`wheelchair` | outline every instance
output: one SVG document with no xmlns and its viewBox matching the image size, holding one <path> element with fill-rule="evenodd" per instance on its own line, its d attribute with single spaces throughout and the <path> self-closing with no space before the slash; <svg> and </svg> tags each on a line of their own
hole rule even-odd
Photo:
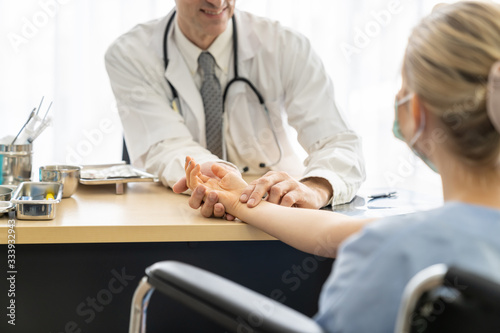
<svg viewBox="0 0 500 333">
<path fill-rule="evenodd" d="M 310 318 L 280 303 L 224 278 L 199 268 L 184 263 L 172 261 L 157 262 L 146 269 L 146 274 L 140 282 L 132 299 L 129 333 L 145 333 L 148 302 L 152 294 L 156 290 L 205 316 L 231 332 L 244 333 L 320 333 L 325 331 Z M 456 267 L 448 267 L 442 263 L 429 267 L 416 274 L 408 283 L 403 293 L 394 332 L 398 333 L 463 332 L 500 332 L 500 284 Z"/>
</svg>

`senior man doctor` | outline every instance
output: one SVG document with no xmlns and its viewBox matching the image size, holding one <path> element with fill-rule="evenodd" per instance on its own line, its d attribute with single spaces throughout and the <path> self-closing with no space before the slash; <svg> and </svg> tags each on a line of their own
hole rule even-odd
<svg viewBox="0 0 500 333">
<path fill-rule="evenodd" d="M 133 163 L 159 176 L 164 185 L 172 187 L 176 193 L 185 192 L 184 164 L 186 155 L 194 157 L 202 166 L 202 172 L 210 176 L 212 163 L 220 163 L 237 172 L 264 176 L 251 183 L 240 199 L 251 207 L 257 204 L 267 192 L 267 200 L 277 204 L 318 209 L 330 203 L 340 204 L 351 200 L 365 177 L 359 137 L 349 127 L 335 105 L 332 82 L 325 72 L 323 65 L 305 37 L 271 20 L 236 10 L 234 0 L 176 0 L 176 7 L 165 17 L 138 25 L 115 41 L 106 52 L 106 66 L 119 111 L 130 156 Z M 201 207 L 203 216 L 224 216 L 224 209 L 215 196 L 209 196 L 204 203 L 202 191 L 191 194 L 190 203 L 193 208 Z M 308 155 L 304 162 L 297 150 L 297 139 Z M 301 176 L 299 181 L 294 176 Z"/>
</svg>

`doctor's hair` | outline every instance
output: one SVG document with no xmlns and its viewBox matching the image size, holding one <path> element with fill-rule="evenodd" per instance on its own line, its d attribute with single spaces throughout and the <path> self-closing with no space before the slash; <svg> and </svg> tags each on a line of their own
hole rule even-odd
<svg viewBox="0 0 500 333">
<path fill-rule="evenodd" d="M 427 109 L 439 118 L 450 138 L 447 142 L 451 151 L 468 165 L 475 167 L 483 166 L 487 167 L 494 166 L 498 161 L 500 153 L 500 135 L 494 127 L 487 113 L 488 77 L 493 64 L 500 60 L 500 4 L 487 2 L 465 1 L 447 5 L 440 5 L 414 29 L 409 39 L 404 61 L 403 70 L 407 83 L 408 90 L 418 95 Z"/>
</svg>

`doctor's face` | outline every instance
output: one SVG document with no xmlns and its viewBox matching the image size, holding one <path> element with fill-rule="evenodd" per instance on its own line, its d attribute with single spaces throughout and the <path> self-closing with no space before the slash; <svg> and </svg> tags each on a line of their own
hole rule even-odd
<svg viewBox="0 0 500 333">
<path fill-rule="evenodd" d="M 202 49 L 207 49 L 217 36 L 224 32 L 230 19 L 234 12 L 235 0 L 176 0 L 177 12 L 177 19 L 182 32 L 188 39 Z"/>
</svg>

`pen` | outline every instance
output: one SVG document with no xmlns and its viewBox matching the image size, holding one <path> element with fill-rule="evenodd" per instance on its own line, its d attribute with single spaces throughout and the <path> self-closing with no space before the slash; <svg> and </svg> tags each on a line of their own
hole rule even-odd
<svg viewBox="0 0 500 333">
<path fill-rule="evenodd" d="M 175 112 L 180 113 L 179 102 L 178 98 L 175 98 L 172 102 L 172 107 Z"/>
<path fill-rule="evenodd" d="M 373 199 L 385 198 L 389 198 L 394 196 L 398 193 L 395 191 L 393 191 L 391 192 L 380 193 L 376 194 L 368 195 L 368 198 Z"/>
</svg>

